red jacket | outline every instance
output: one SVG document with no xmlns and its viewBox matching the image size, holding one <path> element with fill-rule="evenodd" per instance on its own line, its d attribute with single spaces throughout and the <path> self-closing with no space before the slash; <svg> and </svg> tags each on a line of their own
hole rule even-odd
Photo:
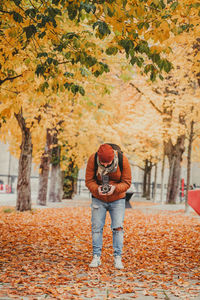
<svg viewBox="0 0 200 300">
<path fill-rule="evenodd" d="M 112 173 L 109 173 L 109 184 L 115 185 L 115 189 L 112 195 L 99 195 L 98 190 L 99 185 L 97 183 L 94 172 L 95 172 L 95 154 L 92 154 L 88 160 L 87 166 L 86 169 L 85 182 L 87 187 L 95 198 L 99 199 L 106 202 L 112 202 L 116 200 L 118 200 L 125 197 L 126 192 L 129 188 L 131 184 L 131 170 L 130 165 L 126 156 L 123 153 L 123 167 L 122 174 L 119 167 L 119 164 L 118 167 L 116 171 Z M 102 182 L 100 175 L 98 174 L 97 178 L 98 182 Z"/>
</svg>

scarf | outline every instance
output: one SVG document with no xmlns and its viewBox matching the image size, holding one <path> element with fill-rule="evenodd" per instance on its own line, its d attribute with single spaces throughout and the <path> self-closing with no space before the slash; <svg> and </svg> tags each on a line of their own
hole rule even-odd
<svg viewBox="0 0 200 300">
<path fill-rule="evenodd" d="M 116 171 L 118 166 L 118 156 L 117 151 L 114 150 L 114 158 L 112 164 L 108 167 L 106 167 L 102 165 L 101 164 L 97 155 L 97 163 L 98 167 L 96 176 L 97 175 L 100 174 L 101 178 L 103 177 L 101 176 L 108 174 L 108 173 L 112 173 Z"/>
</svg>

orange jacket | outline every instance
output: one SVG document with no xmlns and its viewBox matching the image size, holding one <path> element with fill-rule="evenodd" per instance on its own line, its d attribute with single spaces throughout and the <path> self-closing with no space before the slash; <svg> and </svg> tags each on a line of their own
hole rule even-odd
<svg viewBox="0 0 200 300">
<path fill-rule="evenodd" d="M 109 184 L 114 185 L 116 187 L 113 194 L 111 195 L 99 195 L 98 190 L 99 185 L 97 183 L 94 172 L 95 172 L 95 154 L 93 154 L 89 157 L 86 169 L 85 182 L 87 187 L 95 198 L 99 199 L 105 202 L 114 202 L 112 201 L 118 200 L 122 198 L 125 198 L 125 194 L 126 190 L 130 187 L 131 183 L 131 169 L 127 158 L 123 153 L 123 170 L 121 174 L 120 170 L 119 165 L 116 171 L 117 172 L 109 173 Z M 98 174 L 97 178 L 98 182 L 102 182 L 100 175 Z"/>
</svg>

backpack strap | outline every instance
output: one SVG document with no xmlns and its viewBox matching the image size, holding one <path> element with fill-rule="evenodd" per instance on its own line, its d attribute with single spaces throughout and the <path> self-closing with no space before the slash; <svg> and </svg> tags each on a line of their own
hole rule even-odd
<svg viewBox="0 0 200 300">
<path fill-rule="evenodd" d="M 119 145 L 111 143 L 106 143 L 109 145 L 115 150 L 119 151 L 117 152 L 122 152 L 122 151 Z"/>
<path fill-rule="evenodd" d="M 121 174 L 123 170 L 123 153 L 122 152 L 118 152 L 118 163 L 120 170 Z"/>
<path fill-rule="evenodd" d="M 119 164 L 120 171 L 122 174 L 123 168 L 123 152 L 118 152 L 117 150 L 118 156 L 118 166 Z M 98 167 L 97 160 L 97 153 L 96 151 L 94 158 L 94 180 L 95 178 L 97 181 L 97 176 L 96 175 Z"/>
<path fill-rule="evenodd" d="M 97 180 L 97 176 L 96 175 L 98 167 L 97 160 L 97 153 L 96 151 L 94 158 L 94 179 Z"/>
<path fill-rule="evenodd" d="M 118 164 L 121 172 L 122 174 L 123 168 L 123 153 L 119 145 L 110 143 L 106 143 L 109 145 L 115 150 L 117 150 L 118 156 Z"/>
</svg>

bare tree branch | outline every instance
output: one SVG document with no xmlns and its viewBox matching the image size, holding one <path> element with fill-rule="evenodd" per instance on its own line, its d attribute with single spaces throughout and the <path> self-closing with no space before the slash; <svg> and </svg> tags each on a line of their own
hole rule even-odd
<svg viewBox="0 0 200 300">
<path fill-rule="evenodd" d="M 162 115 L 163 113 L 155 104 L 152 100 L 149 99 L 150 104 L 154 107 L 154 109 Z M 134 87 L 138 92 L 139 93 L 144 96 L 145 96 L 143 92 L 136 86 L 132 83 L 129 84 Z"/>
<path fill-rule="evenodd" d="M 19 75 L 11 77 L 8 77 L 2 80 L 0 78 L 0 86 L 6 81 L 11 81 L 19 77 L 22 77 L 22 74 Z"/>
</svg>

